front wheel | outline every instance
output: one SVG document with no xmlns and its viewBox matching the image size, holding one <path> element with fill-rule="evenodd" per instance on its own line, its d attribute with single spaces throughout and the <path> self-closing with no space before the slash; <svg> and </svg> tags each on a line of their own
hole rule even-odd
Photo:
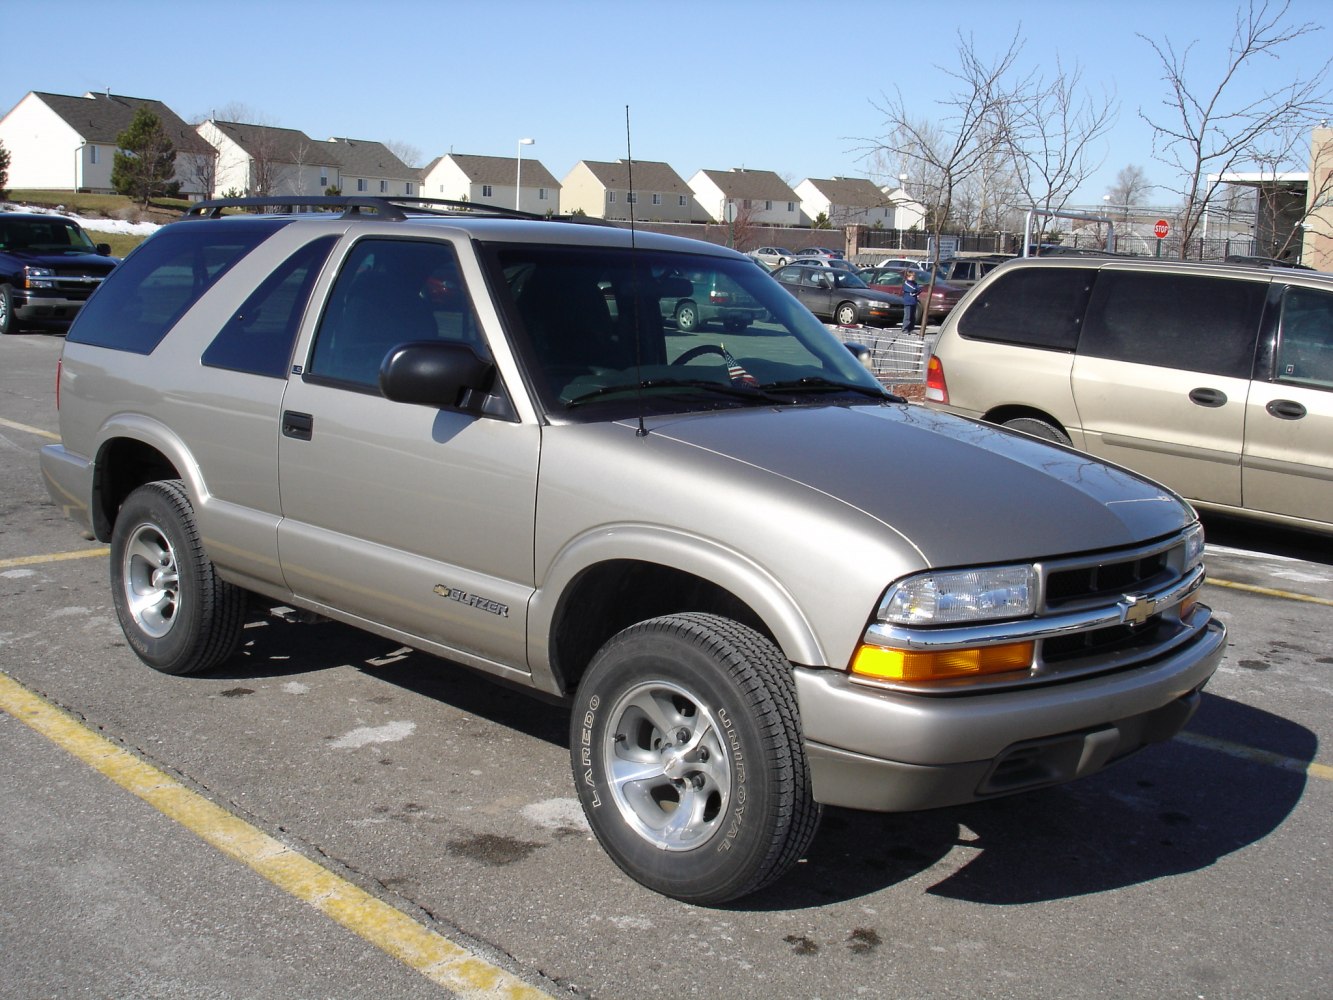
<svg viewBox="0 0 1333 1000">
<path fill-rule="evenodd" d="M 9 286 L 5 284 L 0 284 L 0 335 L 6 335 L 18 332 L 18 325 L 13 313 L 12 295 Z"/>
<path fill-rule="evenodd" d="M 838 325 L 847 326 L 852 326 L 857 324 L 857 311 L 855 305 L 851 303 L 842 303 L 837 308 L 835 312 L 835 319 Z"/>
<path fill-rule="evenodd" d="M 769 640 L 746 626 L 715 615 L 688 613 L 648 620 L 618 633 L 600 650 L 579 686 L 571 727 L 571 756 L 576 785 L 587 819 L 603 848 L 626 874 L 657 892 L 694 904 L 716 905 L 754 892 L 783 875 L 807 849 L 818 827 L 820 808 L 812 799 L 789 663 Z"/>
<path fill-rule="evenodd" d="M 247 602 L 245 592 L 219 578 L 200 541 L 191 503 L 180 480 L 151 482 L 132 491 L 119 511 L 111 539 L 110 568 L 113 601 L 120 624 L 131 648 L 149 666 L 168 674 L 192 674 L 208 670 L 229 658 L 239 645 Z"/>
</svg>

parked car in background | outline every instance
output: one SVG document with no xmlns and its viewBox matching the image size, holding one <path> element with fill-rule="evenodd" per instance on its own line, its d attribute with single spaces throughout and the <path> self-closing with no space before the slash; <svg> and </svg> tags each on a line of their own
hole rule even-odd
<svg viewBox="0 0 1333 1000">
<path fill-rule="evenodd" d="M 712 269 L 676 271 L 666 277 L 681 280 L 681 297 L 662 296 L 659 305 L 663 317 L 672 319 L 679 332 L 688 333 L 700 329 L 712 322 L 720 322 L 726 330 L 740 331 L 765 318 L 768 312 L 745 288 L 724 273 Z"/>
<path fill-rule="evenodd" d="M 16 333 L 23 327 L 67 328 L 92 292 L 116 266 L 118 258 L 111 257 L 108 244 L 96 244 L 75 220 L 56 215 L 0 212 L 0 335 Z"/>
<path fill-rule="evenodd" d="M 791 264 L 819 267 L 833 268 L 854 273 L 859 271 L 856 265 L 842 258 L 837 258 L 813 256 L 803 256 L 792 259 Z"/>
<path fill-rule="evenodd" d="M 766 246 L 750 251 L 748 255 L 771 269 L 772 268 L 786 265 L 797 255 L 788 249 L 781 247 Z"/>
<path fill-rule="evenodd" d="M 808 247 L 797 251 L 796 256 L 805 257 L 843 258 L 845 256 L 843 252 L 838 250 L 822 247 Z"/>
<path fill-rule="evenodd" d="M 946 319 L 928 373 L 927 404 L 1073 446 L 1155 478 L 1200 507 L 1333 533 L 1333 287 L 1333 275 L 1289 269 L 1120 258 L 1051 257 L 1015 261 L 984 279 L 964 304 Z"/>
<path fill-rule="evenodd" d="M 931 290 L 929 307 L 926 311 L 928 319 L 942 320 L 966 293 L 967 289 L 938 279 L 931 285 L 931 274 L 927 271 L 883 267 L 862 269 L 859 273 L 869 287 L 901 296 L 904 278 L 907 273 L 914 274 L 922 295 Z"/>
<path fill-rule="evenodd" d="M 997 257 L 983 258 L 953 258 L 937 262 L 934 271 L 937 280 L 942 280 L 959 287 L 967 288 L 976 283 L 1010 257 Z"/>
<path fill-rule="evenodd" d="M 773 272 L 773 277 L 819 318 L 845 326 L 863 324 L 884 326 L 902 319 L 904 308 L 902 297 L 870 289 L 855 272 L 832 267 L 822 267 L 805 264 L 792 264 Z"/>
<path fill-rule="evenodd" d="M 873 266 L 881 268 L 915 269 L 925 271 L 931 270 L 933 263 L 929 258 L 922 258 L 892 257 L 881 260 Z"/>
</svg>

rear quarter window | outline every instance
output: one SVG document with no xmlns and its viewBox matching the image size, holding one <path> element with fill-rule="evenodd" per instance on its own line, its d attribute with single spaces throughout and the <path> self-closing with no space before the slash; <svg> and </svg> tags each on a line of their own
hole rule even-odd
<svg viewBox="0 0 1333 1000">
<path fill-rule="evenodd" d="M 181 316 L 239 260 L 286 224 L 282 221 L 199 223 L 187 221 L 170 225 L 137 247 L 87 301 L 68 333 L 66 341 L 149 355 Z"/>
<path fill-rule="evenodd" d="M 1076 349 L 1081 325 L 1095 273 L 1091 268 L 1016 268 L 998 277 L 980 292 L 959 320 L 958 332 L 964 338 L 1071 352 Z"/>
<path fill-rule="evenodd" d="M 1095 357 L 1238 378 L 1251 377 L 1260 321 L 1269 282 L 1163 272 L 1107 270 L 1100 274 L 1089 307 L 1079 353 Z"/>
</svg>

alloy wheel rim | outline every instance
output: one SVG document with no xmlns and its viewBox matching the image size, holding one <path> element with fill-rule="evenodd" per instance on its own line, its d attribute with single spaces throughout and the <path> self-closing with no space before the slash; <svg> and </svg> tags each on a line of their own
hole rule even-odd
<svg viewBox="0 0 1333 1000">
<path fill-rule="evenodd" d="M 685 688 L 659 680 L 638 685 L 623 695 L 612 709 L 603 755 L 611 796 L 624 819 L 639 836 L 661 850 L 673 852 L 693 850 L 708 842 L 721 828 L 732 794 L 732 775 L 724 731 L 713 712 Z"/>
<path fill-rule="evenodd" d="M 181 599 L 179 584 L 179 570 L 174 548 L 159 528 L 151 523 L 144 523 L 134 529 L 125 548 L 122 560 L 123 589 L 129 614 L 139 629 L 151 638 L 162 638 L 170 632 L 179 615 Z"/>
</svg>

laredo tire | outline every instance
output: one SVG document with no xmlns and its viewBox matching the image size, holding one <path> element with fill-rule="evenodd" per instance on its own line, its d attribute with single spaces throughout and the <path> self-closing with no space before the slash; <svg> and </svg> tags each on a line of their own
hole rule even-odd
<svg viewBox="0 0 1333 1000">
<path fill-rule="evenodd" d="M 605 851 L 631 878 L 660 893 L 694 904 L 717 905 L 756 891 L 784 874 L 808 848 L 819 823 L 820 808 L 812 799 L 789 664 L 771 642 L 747 626 L 715 615 L 688 613 L 648 620 L 618 633 L 600 650 L 579 686 L 571 723 L 571 756 L 577 790 L 589 823 Z"/>
<path fill-rule="evenodd" d="M 1048 441 L 1054 442 L 1068 446 L 1072 446 L 1072 439 L 1057 426 L 1047 421 L 1033 417 L 1018 417 L 1005 422 L 1003 426 Z"/>
<path fill-rule="evenodd" d="M 110 568 L 113 602 L 123 631 L 132 649 L 148 665 L 167 674 L 192 674 L 208 670 L 229 658 L 239 645 L 246 607 L 246 592 L 221 580 L 202 549 L 191 503 L 180 480 L 151 482 L 131 492 L 118 513 L 111 541 Z"/>
</svg>

